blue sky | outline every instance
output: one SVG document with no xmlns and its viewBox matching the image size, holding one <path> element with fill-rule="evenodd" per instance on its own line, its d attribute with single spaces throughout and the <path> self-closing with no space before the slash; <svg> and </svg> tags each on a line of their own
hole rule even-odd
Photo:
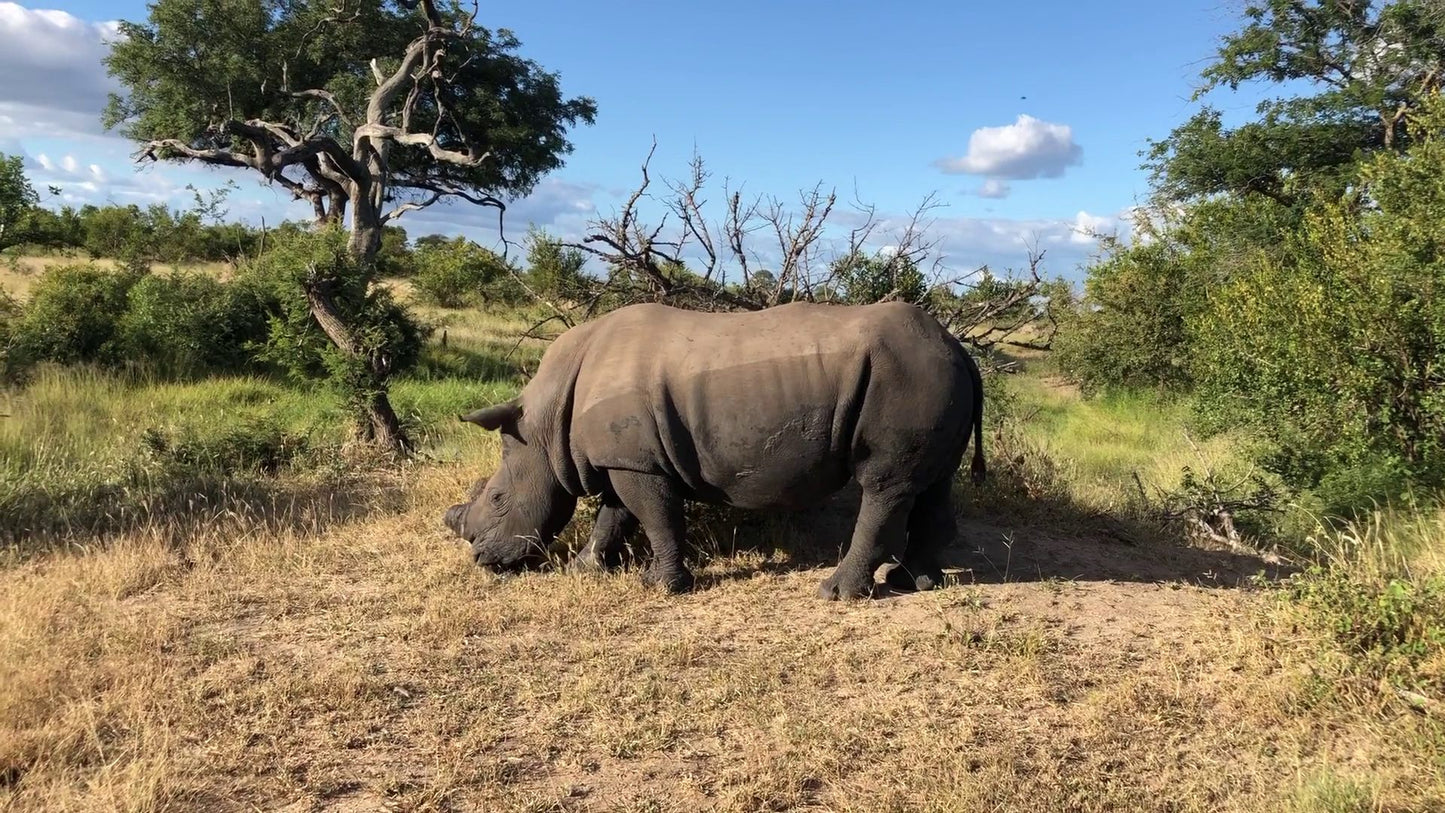
<svg viewBox="0 0 1445 813">
<path fill-rule="evenodd" d="M 513 29 L 526 55 L 561 74 L 565 92 L 592 96 L 600 106 L 596 124 L 573 131 L 575 154 L 509 214 L 509 233 L 520 234 L 529 220 L 562 235 L 579 235 L 590 218 L 608 214 L 638 179 L 638 167 L 655 136 L 654 173 L 679 178 L 695 146 L 716 176 L 744 182 L 744 190 L 795 201 L 797 191 L 821 182 L 849 201 L 855 190 L 885 215 L 902 216 L 933 191 L 945 206 L 932 213 L 951 265 L 1022 266 L 1031 240 L 1048 249 L 1047 272 L 1078 278 L 1076 266 L 1094 248 L 1075 226 L 1128 229 L 1121 217 L 1148 192 L 1138 152 L 1196 110 L 1189 97 L 1220 36 L 1238 27 L 1240 3 L 1229 0 L 1089 4 L 1073 2 L 965 3 L 924 0 L 903 4 L 832 2 L 625 3 L 608 6 L 563 0 L 556 2 L 482 4 L 482 24 Z M 185 184 L 216 185 L 226 173 L 155 166 L 137 174 L 126 142 L 100 131 L 97 112 L 108 82 L 99 63 L 107 20 L 144 18 L 144 3 L 76 1 L 33 4 L 0 3 L 0 151 L 26 154 L 36 184 L 61 184 L 70 200 L 186 204 Z M 494 242 L 494 212 L 454 206 L 399 221 L 414 235 L 439 230 Z M 305 216 L 307 209 L 241 173 L 231 211 L 249 220 Z M 1216 92 L 1210 101 L 1226 111 L 1247 115 L 1257 96 Z"/>
</svg>

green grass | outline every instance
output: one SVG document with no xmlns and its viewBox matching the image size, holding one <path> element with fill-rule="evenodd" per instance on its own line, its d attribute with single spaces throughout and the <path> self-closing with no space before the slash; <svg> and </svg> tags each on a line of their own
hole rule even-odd
<svg viewBox="0 0 1445 813">
<path fill-rule="evenodd" d="M 0 540 L 30 544 L 43 539 L 104 534 L 164 520 L 164 515 L 204 513 L 238 500 L 248 505 L 341 489 L 365 468 L 355 466 L 366 453 L 350 441 L 352 422 L 340 399 L 331 391 L 256 377 L 230 377 L 183 383 L 138 379 L 91 369 L 50 368 L 42 369 L 24 388 L 0 393 L 0 469 Z M 404 379 L 394 383 L 392 402 L 427 459 L 473 459 L 485 439 L 480 431 L 455 419 L 459 413 L 513 396 L 518 386 L 510 381 L 453 378 L 437 380 Z"/>
<path fill-rule="evenodd" d="M 1192 437 L 1188 429 L 1189 403 L 1148 392 L 1117 392 L 1084 400 L 1075 389 L 1038 373 L 1009 376 L 1000 382 L 1013 415 L 1025 432 L 1060 466 L 1074 500 L 1099 510 L 1120 510 L 1138 500 L 1140 482 L 1152 498 L 1158 489 L 1169 490 L 1178 486 L 1185 467 L 1241 474 L 1250 467 L 1241 435 L 1219 435 L 1203 440 Z"/>
<path fill-rule="evenodd" d="M 256 503 L 308 489 L 318 494 L 343 487 L 367 455 L 353 439 L 353 419 L 338 394 L 321 386 L 258 376 L 217 377 L 179 383 L 136 374 L 51 366 L 39 368 L 24 386 L 0 391 L 0 539 L 16 541 L 102 534 L 160 521 L 169 512 L 196 513 L 236 499 Z M 526 312 L 421 310 L 421 315 L 447 332 L 444 347 L 438 330 L 417 368 L 392 382 L 391 399 L 424 461 L 474 459 L 486 441 L 484 433 L 455 419 L 460 413 L 513 397 L 525 381 L 524 373 L 534 371 L 547 343 L 539 338 L 517 339 L 542 317 Z M 542 335 L 555 335 L 562 326 L 552 324 Z"/>
</svg>

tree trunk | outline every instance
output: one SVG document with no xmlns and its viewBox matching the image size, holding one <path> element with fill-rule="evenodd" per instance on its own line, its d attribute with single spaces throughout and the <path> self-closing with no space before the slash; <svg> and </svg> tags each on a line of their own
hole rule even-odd
<svg viewBox="0 0 1445 813">
<path fill-rule="evenodd" d="M 348 249 L 351 256 L 359 261 L 370 261 L 380 249 L 382 234 L 381 213 L 371 200 L 367 190 L 358 186 L 354 187 L 351 203 L 351 231 Z"/>
<path fill-rule="evenodd" d="M 365 409 L 369 426 L 367 435 L 368 439 L 400 455 L 410 454 L 411 443 L 400 423 L 399 419 L 389 402 L 388 394 L 384 389 L 376 391 L 368 400 Z"/>
<path fill-rule="evenodd" d="M 408 455 L 412 446 L 388 398 L 386 383 L 389 372 L 384 361 L 375 357 L 363 358 L 362 350 L 341 318 L 322 281 L 309 280 L 306 285 L 306 293 L 311 313 L 325 333 L 339 349 L 365 364 L 372 380 L 369 394 L 364 400 L 365 424 L 363 428 L 367 438 L 400 455 Z"/>
</svg>

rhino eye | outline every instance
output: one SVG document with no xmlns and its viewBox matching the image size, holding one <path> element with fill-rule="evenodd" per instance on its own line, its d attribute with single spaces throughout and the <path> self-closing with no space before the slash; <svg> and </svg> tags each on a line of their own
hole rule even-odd
<svg viewBox="0 0 1445 813">
<path fill-rule="evenodd" d="M 500 505 L 503 501 L 503 497 L 502 493 L 498 491 L 491 494 L 489 498 L 491 503 L 495 506 Z"/>
</svg>

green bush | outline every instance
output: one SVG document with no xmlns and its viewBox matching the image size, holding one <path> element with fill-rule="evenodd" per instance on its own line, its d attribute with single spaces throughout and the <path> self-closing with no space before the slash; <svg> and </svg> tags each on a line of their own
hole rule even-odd
<svg viewBox="0 0 1445 813">
<path fill-rule="evenodd" d="M 1199 200 L 1183 211 L 1167 210 L 1136 219 L 1132 245 L 1106 244 L 1104 255 L 1088 269 L 1083 302 L 1063 316 L 1055 344 L 1060 370 L 1088 391 L 1122 387 L 1144 387 L 1177 390 L 1191 387 L 1196 335 L 1191 328 L 1209 329 L 1206 323 L 1190 322 L 1206 309 L 1212 292 L 1234 279 L 1252 263 L 1269 259 L 1286 266 L 1293 261 L 1283 242 L 1299 225 L 1299 212 L 1264 197 Z"/>
<path fill-rule="evenodd" d="M 1185 319 L 1193 305 L 1194 297 L 1188 294 L 1190 268 L 1178 243 L 1160 240 L 1120 250 L 1089 270 L 1082 307 L 1065 314 L 1055 344 L 1058 368 L 1088 391 L 1119 387 L 1181 388 L 1189 382 L 1189 357 Z"/>
<path fill-rule="evenodd" d="M 1344 569 L 1316 567 L 1292 577 L 1286 584 L 1287 595 L 1307 612 L 1313 622 L 1328 632 L 1355 670 L 1373 679 L 1385 678 L 1409 685 L 1445 687 L 1445 659 L 1445 578 L 1435 577 L 1411 580 L 1406 578 L 1368 579 Z"/>
<path fill-rule="evenodd" d="M 129 305 L 119 325 L 128 357 L 145 361 L 170 378 L 210 373 L 243 371 L 251 364 L 251 348 L 267 337 L 267 302 L 253 286 L 236 283 L 223 283 L 202 274 L 179 274 L 171 276 L 148 275 L 137 282 L 129 291 Z"/>
<path fill-rule="evenodd" d="M 1266 256 L 1246 266 L 1236 277 L 1212 290 L 1207 307 L 1189 320 L 1202 413 L 1214 423 L 1253 425 L 1275 442 L 1270 465 L 1297 484 L 1321 489 L 1328 510 L 1345 512 L 1368 507 L 1374 500 L 1400 498 L 1410 489 L 1435 490 L 1445 485 L 1445 290 L 1445 187 L 1445 105 L 1436 100 L 1412 120 L 1413 145 L 1403 154 L 1379 154 L 1363 166 L 1361 179 L 1369 207 L 1349 200 L 1313 208 L 1301 229 L 1285 242 L 1289 264 Z"/>
<path fill-rule="evenodd" d="M 18 359 L 11 358 L 14 353 L 16 328 L 23 311 L 18 301 L 2 288 L 0 288 L 0 381 L 9 380 L 14 373 L 14 368 L 18 363 Z"/>
<path fill-rule="evenodd" d="M 274 308 L 264 344 L 257 348 L 257 358 L 274 364 L 299 381 L 323 380 L 339 388 L 349 399 L 365 399 L 385 389 L 385 379 L 412 368 L 419 358 L 429 331 L 394 299 L 389 288 L 375 284 L 377 269 L 372 265 L 357 262 L 347 255 L 346 234 L 336 227 L 316 232 L 296 232 L 278 236 L 264 256 L 243 266 L 241 280 Z M 355 355 L 340 351 L 320 328 L 312 314 L 305 290 L 311 281 L 326 291 L 357 347 Z M 375 367 L 385 368 L 385 377 L 377 379 Z"/>
<path fill-rule="evenodd" d="M 588 296 L 595 286 L 595 281 L 583 273 L 587 256 L 579 250 L 566 247 L 540 230 L 533 230 L 528 236 L 527 280 L 532 289 L 540 295 L 556 301 L 575 301 Z"/>
<path fill-rule="evenodd" d="M 416 271 L 412 282 L 422 301 L 442 307 L 459 308 L 471 305 L 498 303 L 513 303 L 520 301 L 522 292 L 515 280 L 511 268 L 501 256 L 462 237 L 448 241 L 427 243 L 414 252 Z"/>
<path fill-rule="evenodd" d="M 153 234 L 148 227 L 145 214 L 138 206 L 83 207 L 80 212 L 84 233 L 84 247 L 93 258 L 115 258 L 130 259 L 151 256 L 153 252 Z"/>
<path fill-rule="evenodd" d="M 129 291 L 144 276 L 141 271 L 130 269 L 112 271 L 89 265 L 70 265 L 50 269 L 36 284 L 22 316 L 14 323 L 13 352 L 21 364 L 49 361 L 64 364 L 85 363 L 118 364 L 125 359 L 120 323 L 127 309 Z"/>
<path fill-rule="evenodd" d="M 383 226 L 381 241 L 375 260 L 379 274 L 386 277 L 408 277 L 414 274 L 416 270 L 414 253 L 408 245 L 408 236 L 406 230 L 399 226 Z"/>
<path fill-rule="evenodd" d="M 851 304 L 868 304 L 888 298 L 901 301 L 917 303 L 923 299 L 927 289 L 926 280 L 914 261 L 907 257 L 880 254 L 871 256 L 855 253 L 834 261 L 831 271 L 842 299 Z"/>
</svg>

